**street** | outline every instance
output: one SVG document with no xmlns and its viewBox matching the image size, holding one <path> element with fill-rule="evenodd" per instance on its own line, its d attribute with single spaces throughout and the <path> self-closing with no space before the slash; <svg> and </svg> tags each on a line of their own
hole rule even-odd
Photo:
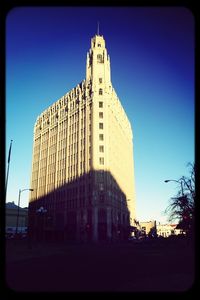
<svg viewBox="0 0 200 300">
<path fill-rule="evenodd" d="M 170 291 L 186 291 L 192 286 L 194 279 L 194 251 L 192 246 L 183 241 L 176 242 L 165 240 L 163 241 L 153 240 L 148 242 L 134 243 L 135 242 L 116 244 L 86 245 L 67 244 L 61 245 L 42 245 L 40 246 L 34 245 L 29 250 L 26 244 L 20 258 L 20 248 L 18 245 L 18 253 L 11 253 L 14 249 L 13 245 L 7 246 L 6 275 L 7 287 L 12 290 L 17 291 L 21 291 L 38 292 L 42 291 L 49 292 L 115 292 Z"/>
</svg>

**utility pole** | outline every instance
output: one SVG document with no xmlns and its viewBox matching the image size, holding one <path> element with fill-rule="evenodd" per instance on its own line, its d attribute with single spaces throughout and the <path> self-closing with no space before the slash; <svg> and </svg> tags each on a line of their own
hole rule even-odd
<svg viewBox="0 0 200 300">
<path fill-rule="evenodd" d="M 5 202 L 6 200 L 7 189 L 8 181 L 9 170 L 10 162 L 11 152 L 12 144 L 13 140 L 11 140 L 10 145 L 8 157 L 8 166 L 6 179 L 5 190 Z"/>
</svg>

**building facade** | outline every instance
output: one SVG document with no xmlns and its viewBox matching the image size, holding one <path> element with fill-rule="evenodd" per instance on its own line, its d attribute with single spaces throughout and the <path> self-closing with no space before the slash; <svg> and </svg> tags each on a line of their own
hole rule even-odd
<svg viewBox="0 0 200 300">
<path fill-rule="evenodd" d="M 157 227 L 157 235 L 160 236 L 164 237 L 168 237 L 172 235 L 178 235 L 183 234 L 183 231 L 181 229 L 177 229 L 177 224 L 158 224 Z"/>
<path fill-rule="evenodd" d="M 67 239 L 88 241 L 115 240 L 126 238 L 128 234 L 130 225 L 135 217 L 134 163 L 133 158 L 133 137 L 130 123 L 111 82 L 110 61 L 103 36 L 95 35 L 91 40 L 91 48 L 87 54 L 86 69 L 86 78 L 74 88 L 48 108 L 37 118 L 34 128 L 34 135 L 31 186 L 33 190 L 30 194 L 29 207 L 29 228 L 33 237 L 40 239 Z"/>
<path fill-rule="evenodd" d="M 140 228 L 140 229 L 145 236 L 146 236 L 150 235 L 155 237 L 157 233 L 157 229 L 156 222 L 154 219 L 153 221 L 139 222 Z"/>
<path fill-rule="evenodd" d="M 15 233 L 19 233 L 24 234 L 27 232 L 28 222 L 28 208 L 23 208 L 19 207 L 13 202 L 8 202 L 5 207 L 6 209 L 6 234 L 9 235 L 14 235 Z M 17 222 L 17 217 L 18 219 L 18 225 Z"/>
</svg>

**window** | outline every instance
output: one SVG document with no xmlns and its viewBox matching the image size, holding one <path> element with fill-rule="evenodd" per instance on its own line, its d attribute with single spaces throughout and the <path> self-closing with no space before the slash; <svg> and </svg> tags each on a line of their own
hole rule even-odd
<svg viewBox="0 0 200 300">
<path fill-rule="evenodd" d="M 103 191 L 104 189 L 104 184 L 102 183 L 100 183 L 99 186 L 100 191 Z"/>
<path fill-rule="evenodd" d="M 99 129 L 103 129 L 103 123 L 99 123 Z"/>
<path fill-rule="evenodd" d="M 103 108 L 103 102 L 101 100 L 99 103 L 99 108 Z"/>
<path fill-rule="evenodd" d="M 99 78 L 99 82 L 101 85 L 102 81 L 102 78 Z"/>
<path fill-rule="evenodd" d="M 103 138 L 103 134 L 99 134 L 99 140 L 103 141 L 104 137 Z"/>
<path fill-rule="evenodd" d="M 102 171 L 100 171 L 98 175 L 98 181 L 100 182 L 104 182 L 104 172 Z"/>
<path fill-rule="evenodd" d="M 101 54 L 98 54 L 97 56 L 97 60 L 99 63 L 103 63 L 103 58 Z"/>
<path fill-rule="evenodd" d="M 99 151 L 102 152 L 104 152 L 104 146 L 102 145 L 99 146 Z"/>
<path fill-rule="evenodd" d="M 100 202 L 104 202 L 104 194 L 102 192 L 101 195 L 99 197 Z"/>
<path fill-rule="evenodd" d="M 99 158 L 99 163 L 102 165 L 104 165 L 104 158 L 102 157 Z"/>
<path fill-rule="evenodd" d="M 98 47 L 101 47 L 101 45 L 102 44 L 98 43 Z"/>
<path fill-rule="evenodd" d="M 99 112 L 99 118 L 103 118 L 103 112 Z"/>
<path fill-rule="evenodd" d="M 103 95 L 103 90 L 101 89 L 99 89 L 99 95 Z"/>
</svg>

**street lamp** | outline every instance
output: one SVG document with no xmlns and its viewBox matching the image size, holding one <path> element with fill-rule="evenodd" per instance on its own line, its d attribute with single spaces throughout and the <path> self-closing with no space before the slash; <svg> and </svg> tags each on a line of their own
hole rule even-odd
<svg viewBox="0 0 200 300">
<path fill-rule="evenodd" d="M 183 190 L 182 180 L 181 179 L 177 180 L 176 180 L 168 179 L 170 180 L 166 180 L 163 182 L 167 183 L 171 181 L 173 181 L 177 183 L 181 184 L 181 188 L 182 196 L 184 195 Z"/>
<path fill-rule="evenodd" d="M 44 232 L 44 227 L 45 223 L 44 225 L 44 219 L 43 222 L 41 218 L 39 218 L 40 222 L 39 220 L 40 224 L 39 224 L 41 228 L 40 231 L 41 234 L 38 234 L 42 237 L 40 238 L 44 238 L 45 236 L 43 231 L 43 235 L 42 233 L 42 229 Z M 47 209 L 45 209 L 42 205 L 40 208 L 36 210 L 36 213 L 40 215 L 41 216 L 46 213 L 47 213 Z"/>
<path fill-rule="evenodd" d="M 15 231 L 16 235 L 18 231 L 18 227 L 19 215 L 20 201 L 20 197 L 22 192 L 27 190 L 32 191 L 34 190 L 32 189 L 26 189 L 20 190 L 19 188 L 18 206 L 17 216 L 16 227 L 16 233 Z"/>
<path fill-rule="evenodd" d="M 40 208 L 35 211 L 38 213 L 46 213 L 47 211 L 48 210 L 43 208 L 45 207 L 41 206 Z"/>
</svg>

